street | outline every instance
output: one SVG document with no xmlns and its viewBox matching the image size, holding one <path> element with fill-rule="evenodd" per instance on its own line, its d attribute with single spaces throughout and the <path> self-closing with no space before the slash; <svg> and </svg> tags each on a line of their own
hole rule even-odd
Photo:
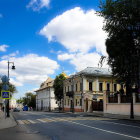
<svg viewBox="0 0 140 140">
<path fill-rule="evenodd" d="M 7 140 L 11 139 L 16 140 L 26 140 L 24 139 L 33 140 L 113 140 L 134 140 L 132 139 L 140 140 L 140 123 L 130 121 L 126 120 L 120 120 L 107 118 L 97 117 L 90 117 L 67 113 L 37 112 L 26 112 L 20 111 L 22 112 L 16 112 L 12 113 L 14 116 L 18 124 L 17 126 L 12 128 L 0 130 L 0 134 L 3 139 L 3 140 Z"/>
</svg>

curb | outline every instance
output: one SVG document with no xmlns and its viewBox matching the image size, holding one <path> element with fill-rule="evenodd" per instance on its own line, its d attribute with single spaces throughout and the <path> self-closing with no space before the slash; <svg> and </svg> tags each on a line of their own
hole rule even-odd
<svg viewBox="0 0 140 140">
<path fill-rule="evenodd" d="M 88 116 L 93 117 L 101 117 L 114 119 L 123 120 L 128 120 L 128 121 L 140 123 L 140 122 L 139 118 L 138 120 L 136 116 L 135 119 L 131 119 L 127 117 L 129 116 L 119 116 L 115 114 L 107 114 L 105 113 L 101 114 L 96 113 L 94 114 L 95 113 L 91 114 L 86 113 L 88 114 L 84 113 L 76 113 L 68 112 L 64 112 L 67 114 L 80 115 L 82 115 L 84 117 Z"/>
<path fill-rule="evenodd" d="M 4 127 L 0 128 L 0 130 L 11 128 L 17 126 L 17 122 L 11 113 L 10 112 L 10 116 L 11 117 L 7 118 L 10 123 L 9 125 L 5 125 Z M 5 119 L 3 119 L 2 122 L 7 120 Z M 12 122 L 13 121 L 15 122 Z"/>
<path fill-rule="evenodd" d="M 17 126 L 18 124 L 18 123 L 15 117 L 12 113 L 10 113 L 12 118 L 16 123 Z"/>
</svg>

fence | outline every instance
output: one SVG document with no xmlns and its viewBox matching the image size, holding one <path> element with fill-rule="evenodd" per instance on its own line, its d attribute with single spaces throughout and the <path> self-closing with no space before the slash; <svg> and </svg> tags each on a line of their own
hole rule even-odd
<svg viewBox="0 0 140 140">
<path fill-rule="evenodd" d="M 131 97 L 127 96 L 118 94 L 119 95 L 112 96 L 114 95 L 108 96 L 108 94 L 104 93 L 104 103 L 103 105 L 104 109 L 104 113 L 116 114 L 123 115 L 130 115 L 130 110 L 131 104 L 130 102 L 133 98 L 133 103 L 134 115 L 139 116 L 140 116 L 140 94 L 137 94 L 133 93 L 132 97 L 130 96 Z"/>
</svg>

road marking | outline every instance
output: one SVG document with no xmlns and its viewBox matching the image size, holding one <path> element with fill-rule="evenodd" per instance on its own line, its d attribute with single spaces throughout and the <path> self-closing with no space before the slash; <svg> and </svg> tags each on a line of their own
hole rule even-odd
<svg viewBox="0 0 140 140">
<path fill-rule="evenodd" d="M 115 124 L 120 125 L 127 126 L 131 127 L 138 128 L 140 129 L 140 127 L 139 126 L 135 126 L 126 124 L 117 123 L 115 122 L 111 122 L 99 120 L 100 121 L 102 122 Z"/>
<path fill-rule="evenodd" d="M 37 123 L 31 120 L 28 120 L 29 122 L 34 124 Z"/>
<path fill-rule="evenodd" d="M 46 121 L 42 119 L 36 119 L 41 122 L 46 123 Z"/>
<path fill-rule="evenodd" d="M 21 120 L 17 120 L 17 121 L 19 124 L 23 124 L 25 123 Z"/>
<path fill-rule="evenodd" d="M 50 122 L 57 122 L 53 119 L 47 118 L 44 118 L 45 121 Z"/>
<path fill-rule="evenodd" d="M 133 139 L 140 140 L 140 138 L 129 135 L 124 134 L 120 133 L 119 133 L 112 131 L 107 130 L 96 127 L 90 126 L 83 124 L 71 121 L 65 120 L 68 122 L 69 122 L 83 126 L 94 129 L 98 130 L 109 133 L 118 135 L 131 138 Z M 62 118 L 61 120 L 63 120 Z"/>
<path fill-rule="evenodd" d="M 21 120 L 25 123 L 23 124 L 30 124 L 30 122 L 26 120 Z"/>
</svg>

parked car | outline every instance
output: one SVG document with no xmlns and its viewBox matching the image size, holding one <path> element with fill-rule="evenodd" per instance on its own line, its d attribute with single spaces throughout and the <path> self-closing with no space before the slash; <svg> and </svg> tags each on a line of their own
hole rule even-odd
<svg viewBox="0 0 140 140">
<path fill-rule="evenodd" d="M 28 106 L 24 106 L 23 109 L 23 111 L 28 111 Z"/>
<path fill-rule="evenodd" d="M 16 108 L 15 109 L 14 107 L 13 112 L 20 112 L 20 109 Z"/>
</svg>

